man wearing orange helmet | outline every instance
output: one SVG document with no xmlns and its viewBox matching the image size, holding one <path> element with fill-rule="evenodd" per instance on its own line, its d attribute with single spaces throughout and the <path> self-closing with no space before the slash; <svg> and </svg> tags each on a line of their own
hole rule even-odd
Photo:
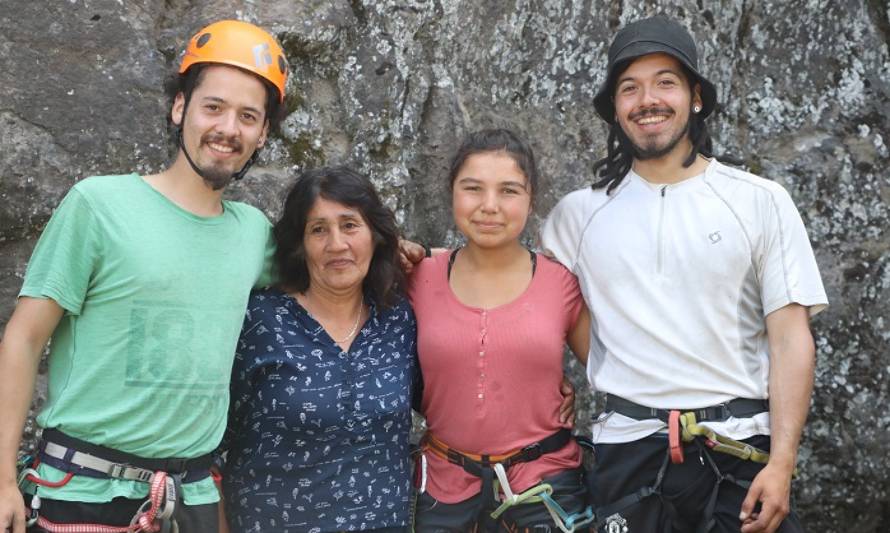
<svg viewBox="0 0 890 533">
<path fill-rule="evenodd" d="M 209 473 L 210 453 L 217 447 L 225 427 L 232 360 L 250 288 L 265 284 L 271 251 L 270 224 L 260 211 L 241 203 L 222 200 L 223 189 L 233 179 L 242 178 L 282 115 L 287 66 L 281 47 L 268 32 L 242 21 L 220 21 L 204 28 L 190 40 L 178 72 L 166 86 L 172 99 L 170 119 L 177 128 L 179 151 L 171 166 L 159 174 L 91 177 L 76 184 L 58 207 L 34 250 L 17 303 L 0 346 L 0 421 L 0 532 L 25 533 L 26 521 L 37 531 L 149 531 L 160 525 L 190 532 L 216 531 L 218 493 Z M 36 460 L 17 477 L 16 458 L 40 360 L 50 336 L 48 397 L 37 422 L 45 429 Z M 30 515 L 17 485 L 19 480 L 26 489 Z"/>
</svg>

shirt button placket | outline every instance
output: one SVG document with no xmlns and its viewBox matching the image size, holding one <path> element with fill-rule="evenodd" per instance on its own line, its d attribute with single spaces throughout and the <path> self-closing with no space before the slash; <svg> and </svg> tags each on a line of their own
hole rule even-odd
<svg viewBox="0 0 890 533">
<path fill-rule="evenodd" d="M 477 392 L 477 400 L 480 406 L 484 400 L 484 389 L 485 367 L 487 324 L 487 311 L 482 311 L 480 318 L 479 354 L 478 368 L 479 372 L 479 376 Z"/>
</svg>

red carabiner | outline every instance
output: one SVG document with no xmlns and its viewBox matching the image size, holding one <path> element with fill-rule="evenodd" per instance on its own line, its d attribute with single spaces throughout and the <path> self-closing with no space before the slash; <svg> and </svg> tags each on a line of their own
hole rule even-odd
<svg viewBox="0 0 890 533">
<path fill-rule="evenodd" d="M 684 462 L 684 456 L 683 445 L 680 434 L 680 411 L 676 410 L 669 411 L 668 424 L 669 450 L 672 463 L 679 464 Z"/>
</svg>

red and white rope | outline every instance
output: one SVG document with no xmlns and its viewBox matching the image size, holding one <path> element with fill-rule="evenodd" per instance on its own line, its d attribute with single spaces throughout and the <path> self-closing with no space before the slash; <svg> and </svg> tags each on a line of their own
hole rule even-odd
<svg viewBox="0 0 890 533">
<path fill-rule="evenodd" d="M 53 523 L 40 515 L 35 523 L 49 533 L 152 533 L 160 531 L 161 527 L 160 523 L 155 523 L 155 519 L 162 508 L 167 488 L 167 476 L 165 472 L 158 471 L 152 476 L 149 498 L 145 503 L 151 506 L 144 512 L 140 511 L 145 504 L 141 507 L 129 526 L 113 526 L 98 524 L 69 524 Z M 40 484 L 47 484 L 42 480 L 35 480 L 29 479 Z"/>
</svg>

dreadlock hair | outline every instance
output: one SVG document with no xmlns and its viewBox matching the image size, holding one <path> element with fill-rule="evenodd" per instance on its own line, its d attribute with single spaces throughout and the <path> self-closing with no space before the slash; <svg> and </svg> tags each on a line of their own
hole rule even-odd
<svg viewBox="0 0 890 533">
<path fill-rule="evenodd" d="M 593 171 L 600 179 L 591 185 L 594 190 L 606 187 L 606 193 L 611 194 L 630 170 L 634 159 L 639 154 L 635 147 L 616 120 L 610 126 L 607 144 L 607 156 L 593 163 Z M 692 112 L 690 102 L 690 110 L 687 134 L 692 144 L 691 151 L 683 163 L 684 168 L 692 165 L 699 154 L 709 158 L 713 156 L 713 143 L 703 116 Z M 685 66 L 681 65 L 685 76 L 690 88 L 694 88 L 698 83 L 696 78 Z M 615 67 L 614 73 L 622 72 L 630 65 L 631 59 Z"/>
</svg>

